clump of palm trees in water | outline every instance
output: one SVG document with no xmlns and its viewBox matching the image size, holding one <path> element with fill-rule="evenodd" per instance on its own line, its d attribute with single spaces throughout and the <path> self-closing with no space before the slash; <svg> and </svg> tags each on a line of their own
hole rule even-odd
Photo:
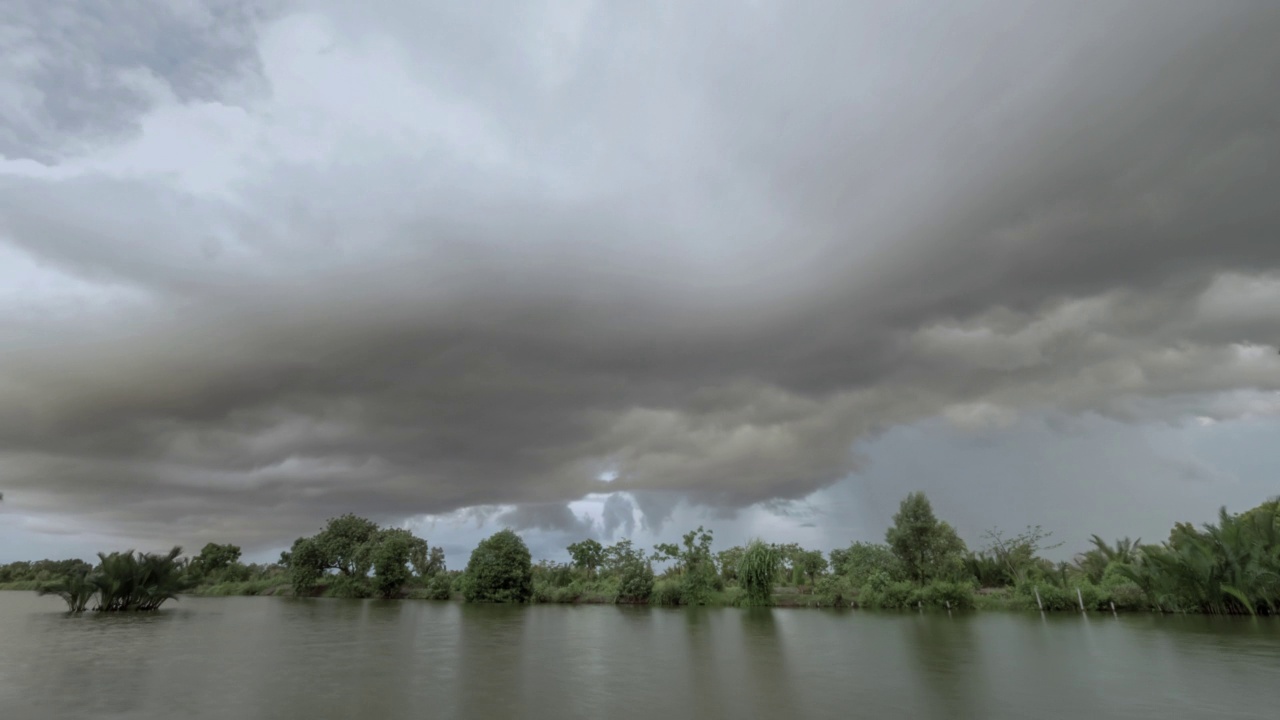
<svg viewBox="0 0 1280 720">
<path fill-rule="evenodd" d="M 183 582 L 182 565 L 178 558 L 181 552 L 180 547 L 174 547 L 168 554 L 135 553 L 131 550 L 107 554 L 99 553 L 100 564 L 92 570 L 82 570 L 41 586 L 38 590 L 39 594 L 60 596 L 67 604 L 70 613 L 84 612 L 96 595 L 97 600 L 94 611 L 155 611 L 167 600 L 176 599 Z"/>
</svg>

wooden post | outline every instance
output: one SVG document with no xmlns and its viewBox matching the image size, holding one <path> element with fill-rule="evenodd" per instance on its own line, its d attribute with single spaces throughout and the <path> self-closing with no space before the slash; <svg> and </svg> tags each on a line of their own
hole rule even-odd
<svg viewBox="0 0 1280 720">
<path fill-rule="evenodd" d="M 1113 601 L 1110 602 L 1110 607 L 1113 613 L 1113 615 L 1116 614 L 1116 609 Z"/>
<path fill-rule="evenodd" d="M 1080 608 L 1082 612 L 1086 612 L 1085 607 L 1083 602 L 1082 595 L 1081 591 L 1079 587 L 1077 587 L 1077 592 Z"/>
<path fill-rule="evenodd" d="M 1040 596 L 1038 592 L 1038 587 L 1033 588 L 1037 602 L 1038 607 L 1041 612 L 1043 612 L 1043 605 Z"/>
</svg>

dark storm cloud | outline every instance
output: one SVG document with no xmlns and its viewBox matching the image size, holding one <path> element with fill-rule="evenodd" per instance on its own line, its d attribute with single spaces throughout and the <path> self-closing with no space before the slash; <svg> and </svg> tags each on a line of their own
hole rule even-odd
<svg viewBox="0 0 1280 720">
<path fill-rule="evenodd" d="M 523 527 L 570 529 L 582 522 L 564 503 L 595 491 L 630 490 L 645 522 L 660 526 L 682 497 L 724 509 L 807 495 L 856 469 L 853 441 L 939 413 L 962 425 L 1008 425 L 1022 409 L 1047 407 L 1138 420 L 1160 416 L 1145 400 L 1280 387 L 1274 347 L 1280 315 L 1262 310 L 1280 285 L 1280 96 L 1269 89 L 1280 68 L 1280 5 L 1151 2 L 1113 5 L 973 3 L 942 11 L 934 3 L 591 7 L 575 16 L 558 2 L 494 16 L 389 2 L 360 17 L 281 14 L 282 21 L 180 34 L 195 60 L 173 61 L 160 22 L 104 30 L 78 60 L 147 69 L 172 89 L 173 102 L 102 89 L 83 113 L 7 100 L 5 118 L 40 107 L 61 136 L 135 124 L 140 115 L 190 100 L 216 128 L 198 142 L 154 143 L 207 127 L 192 123 L 76 172 L 22 167 L 0 174 L 0 238 L 42 267 L 98 289 L 75 311 L 5 307 L 0 324 L 12 340 L 0 356 L 0 444 L 6 489 L 33 513 L 73 515 L 136 537 L 181 532 L 280 541 L 346 510 L 387 518 L 497 504 L 519 505 L 497 519 Z M 67 103 L 84 81 L 69 62 L 22 75 L 23 87 Z M 12 120 L 5 157 L 50 158 L 54 141 Z M 52 20 L 28 8 L 21 16 L 40 58 L 74 43 L 50 39 Z M 631 508 L 607 501 L 603 531 L 632 528 Z M 232 89 L 271 88 L 232 113 Z M 166 155 L 188 159 L 167 174 Z"/>
</svg>

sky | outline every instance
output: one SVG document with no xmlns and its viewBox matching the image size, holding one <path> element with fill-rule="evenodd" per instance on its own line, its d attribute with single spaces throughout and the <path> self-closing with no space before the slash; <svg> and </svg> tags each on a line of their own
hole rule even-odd
<svg viewBox="0 0 1280 720">
<path fill-rule="evenodd" d="M 579 538 L 660 543 L 703 524 L 722 548 L 755 537 L 825 549 L 881 539 L 902 496 L 921 489 L 974 549 L 989 529 L 1043 525 L 1070 556 L 1094 533 L 1162 541 L 1174 521 L 1210 521 L 1223 504 L 1240 511 L 1280 493 L 1280 100 L 1280 4 L 1263 0 L 1088 2 L 538 2 L 139 0 L 112 4 L 15 0 L 0 24 L 0 562 L 231 541 L 262 561 L 346 511 L 420 532 L 458 567 L 478 539 L 506 526 L 522 532 L 536 557 L 558 558 Z"/>
</svg>

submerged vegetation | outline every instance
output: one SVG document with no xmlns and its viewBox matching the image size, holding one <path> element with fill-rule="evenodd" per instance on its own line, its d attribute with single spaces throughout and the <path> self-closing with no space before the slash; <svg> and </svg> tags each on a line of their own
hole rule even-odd
<svg viewBox="0 0 1280 720">
<path fill-rule="evenodd" d="M 506 529 L 480 542 L 463 572 L 446 570 L 444 552 L 402 528 L 385 528 L 352 514 L 334 518 L 315 536 L 298 539 L 276 565 L 241 564 L 239 547 L 209 543 L 195 558 L 181 558 L 178 547 L 163 555 L 128 552 L 100 555 L 96 566 L 79 560 L 26 562 L 0 566 L 0 586 L 60 596 L 74 613 L 92 608 L 100 611 L 153 610 L 182 593 L 213 595 L 289 594 L 310 596 L 445 599 L 460 597 L 468 602 L 625 603 L 660 605 L 769 605 L 895 609 L 938 609 L 1143 610 L 1243 615 L 1280 614 L 1280 498 L 1237 515 L 1222 509 L 1216 523 L 1175 525 L 1167 541 L 1154 545 L 1124 538 L 1111 542 L 1092 535 L 1089 548 L 1069 562 L 1050 562 L 1041 553 L 1061 546 L 1038 526 L 1013 535 L 994 529 L 983 535 L 984 546 L 972 552 L 949 524 L 938 519 L 923 493 L 911 493 L 902 502 L 883 544 L 860 542 L 824 554 L 792 544 L 771 544 L 760 540 L 714 552 L 712 531 L 700 527 L 684 535 L 680 543 L 660 543 L 648 553 L 625 538 L 608 547 L 591 538 L 568 546 L 569 562 L 534 562 L 522 538 Z"/>
</svg>

